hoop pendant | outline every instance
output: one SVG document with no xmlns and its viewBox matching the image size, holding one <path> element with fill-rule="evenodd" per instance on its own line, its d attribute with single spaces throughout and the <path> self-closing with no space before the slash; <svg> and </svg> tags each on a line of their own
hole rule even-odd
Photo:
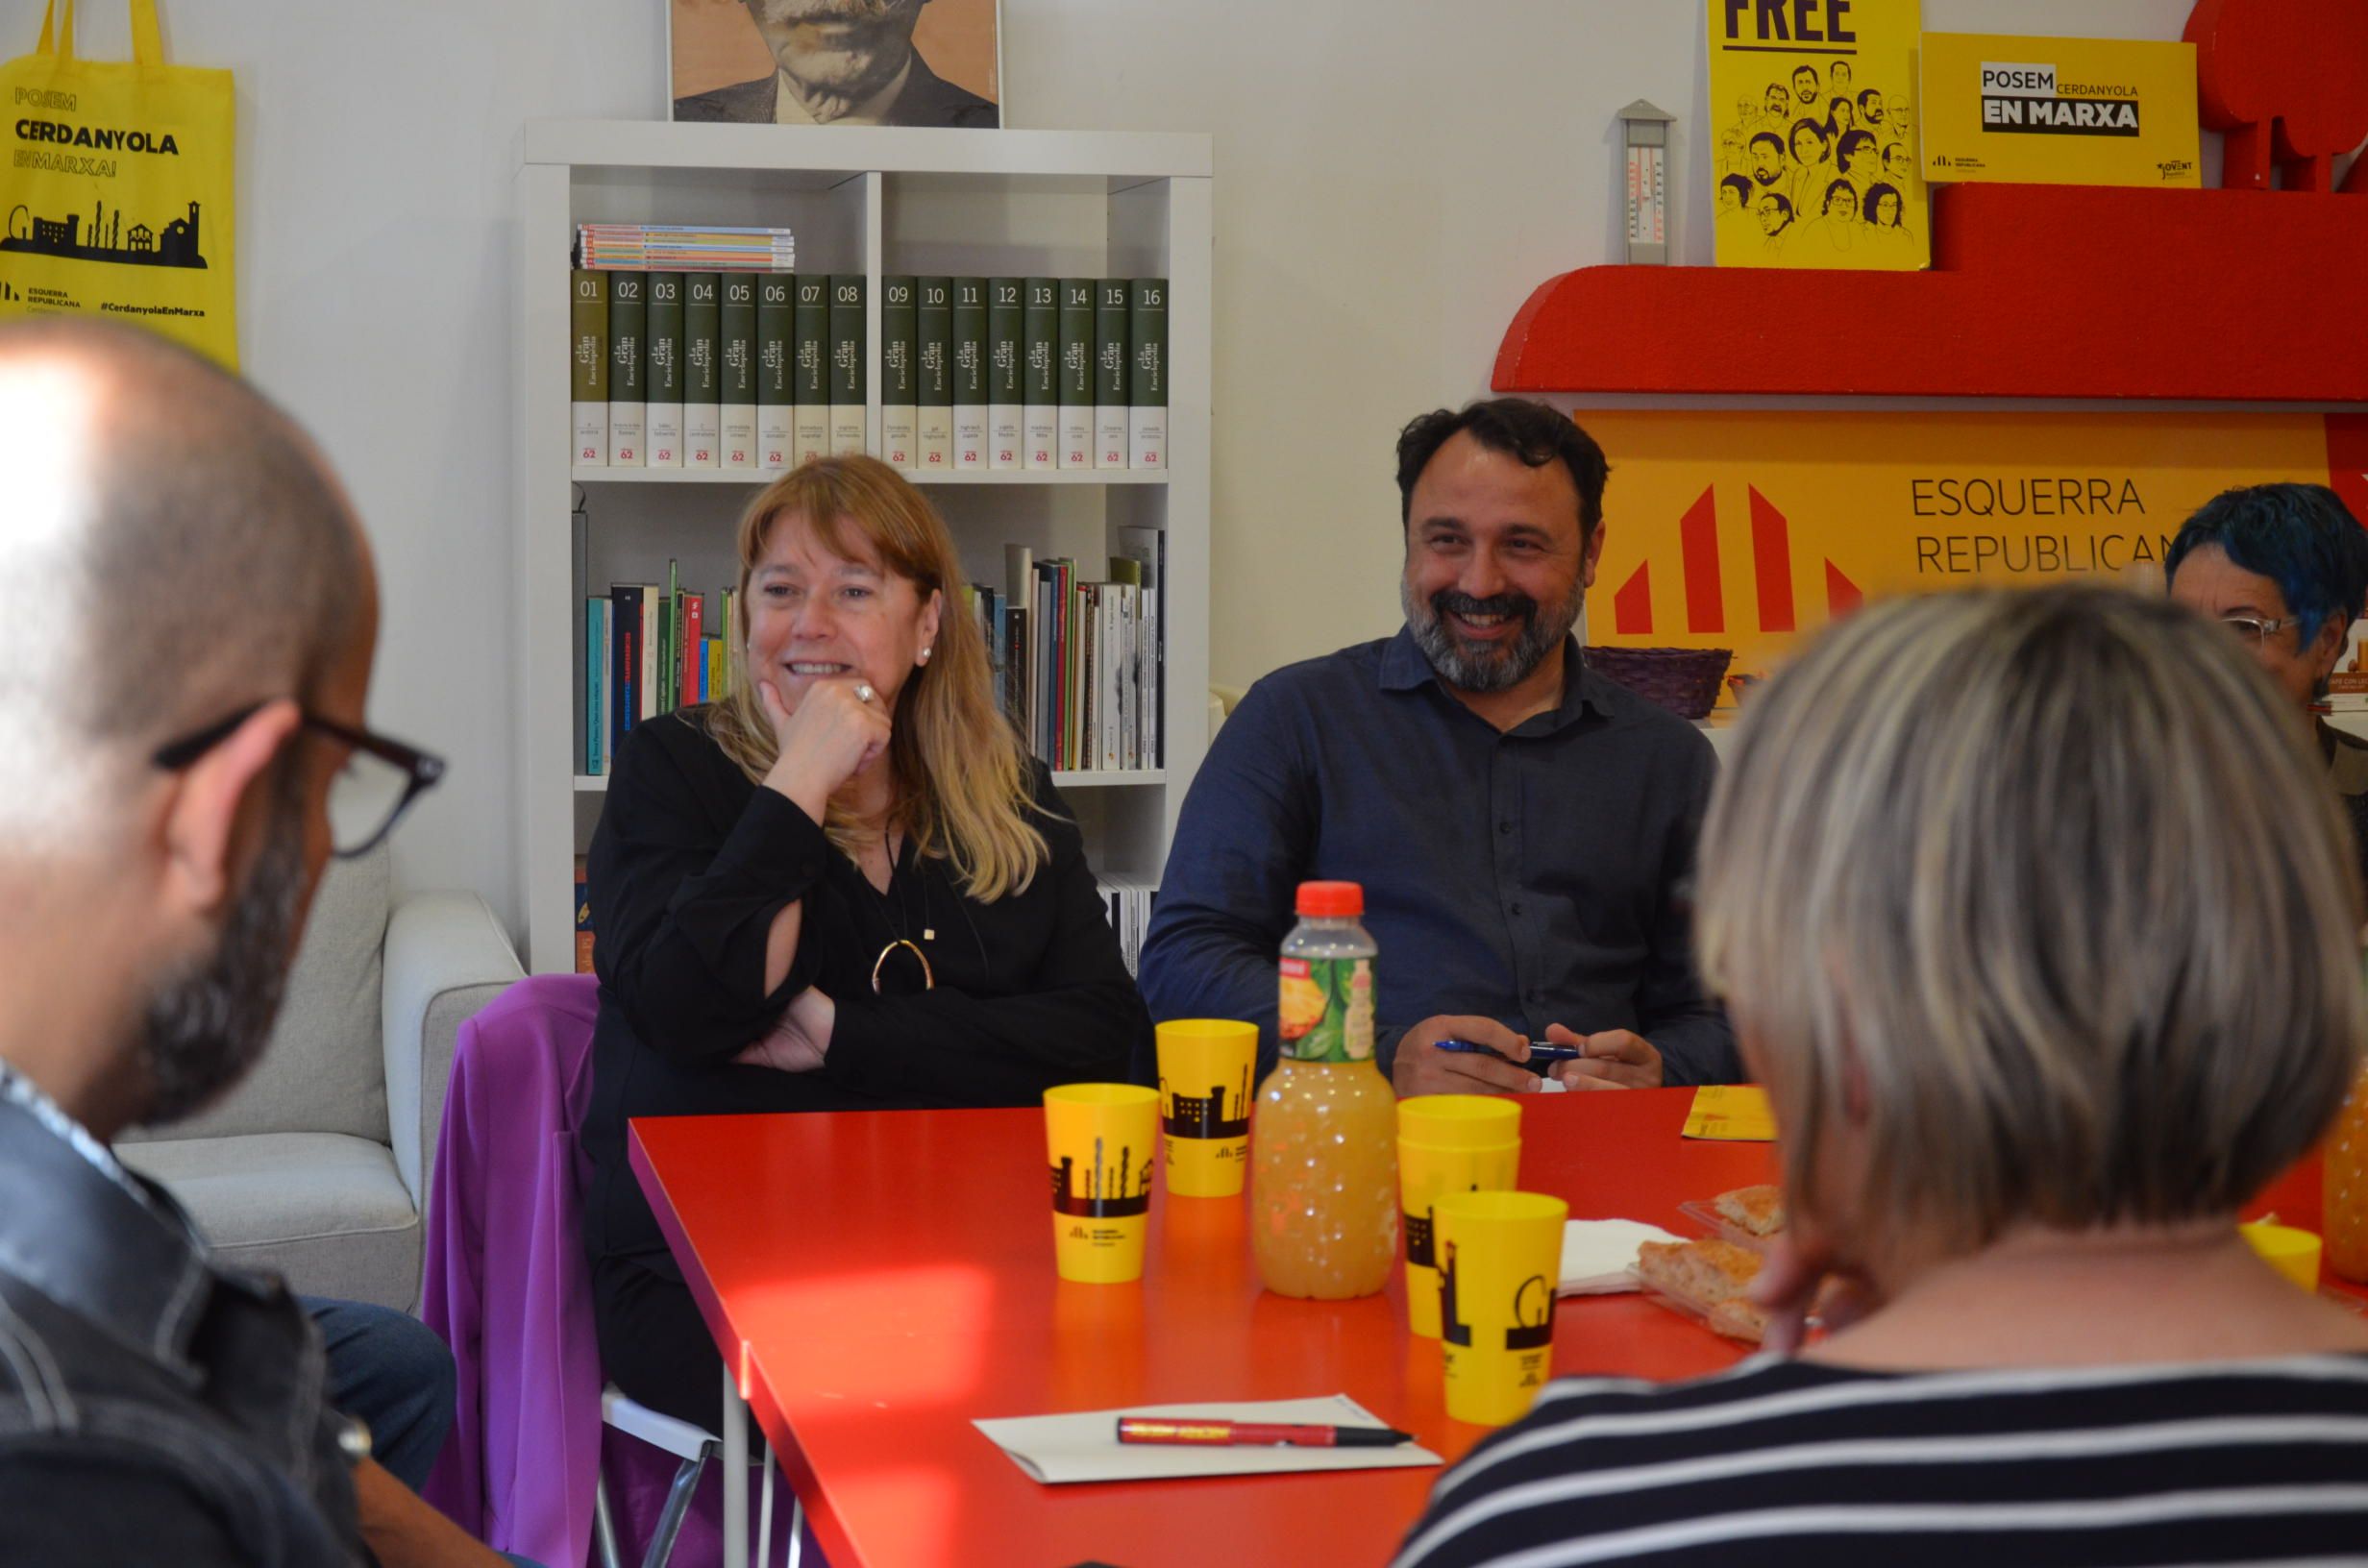
<svg viewBox="0 0 2368 1568">
<path fill-rule="evenodd" d="M 924 973 L 924 991 L 934 990 L 933 969 L 926 956 L 919 946 L 908 939 L 900 938 L 884 946 L 876 959 L 871 977 L 871 986 L 876 995 L 881 993 L 881 972 L 888 958 L 900 947 L 908 951 L 921 963 Z"/>
</svg>

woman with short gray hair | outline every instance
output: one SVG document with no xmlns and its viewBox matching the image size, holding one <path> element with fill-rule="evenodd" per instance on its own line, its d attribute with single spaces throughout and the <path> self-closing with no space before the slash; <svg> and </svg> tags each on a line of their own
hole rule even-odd
<svg viewBox="0 0 2368 1568">
<path fill-rule="evenodd" d="M 1692 1384 L 1567 1380 L 1443 1479 L 1400 1562 L 1851 1561 L 2096 1563 L 2354 1560 L 2368 1533 L 2368 1322 L 2290 1286 L 2249 1252 L 2234 1214 L 2326 1132 L 2358 1069 L 2368 1028 L 2360 973 L 2361 895 L 2340 815 L 2307 743 L 2269 682 L 2218 629 L 2178 606 L 2103 588 L 1924 597 L 1868 609 L 1821 637 L 1745 712 L 1700 845 L 1698 951 L 1781 1124 L 1789 1238 L 1761 1279 L 1787 1344 L 1820 1280 L 1839 1281 L 1829 1335 L 1790 1360 L 1764 1357 Z"/>
</svg>

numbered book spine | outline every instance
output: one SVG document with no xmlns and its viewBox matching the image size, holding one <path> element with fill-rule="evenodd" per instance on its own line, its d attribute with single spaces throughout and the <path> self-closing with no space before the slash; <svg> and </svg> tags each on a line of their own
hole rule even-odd
<svg viewBox="0 0 2368 1568">
<path fill-rule="evenodd" d="M 1089 469 L 1094 467 L 1095 284 L 1091 280 L 1065 279 L 1061 281 L 1058 313 L 1059 352 L 1057 398 L 1059 416 L 1057 466 L 1062 469 Z"/>
<path fill-rule="evenodd" d="M 1166 279 L 1134 279 L 1129 285 L 1129 352 L 1127 378 L 1127 399 L 1129 406 L 1129 467 L 1140 470 L 1161 470 L 1167 467 L 1168 400 Z"/>
<path fill-rule="evenodd" d="M 648 467 L 680 467 L 683 462 L 683 277 L 677 272 L 654 272 L 648 275 L 647 403 L 645 444 Z"/>
<path fill-rule="evenodd" d="M 645 352 L 647 319 L 646 273 L 619 271 L 610 274 L 608 418 L 611 466 L 633 467 L 646 466 L 644 443 L 646 410 Z"/>
<path fill-rule="evenodd" d="M 911 472 L 920 469 L 917 357 L 919 350 L 915 278 L 891 275 L 882 279 L 881 329 L 882 334 L 879 367 L 882 414 L 881 458 L 899 471 Z"/>
<path fill-rule="evenodd" d="M 721 353 L 721 277 L 713 272 L 685 274 L 684 336 L 684 466 L 715 469 L 723 467 L 720 358 Z"/>
<path fill-rule="evenodd" d="M 943 277 L 922 277 L 916 280 L 918 446 L 921 471 L 932 473 L 948 472 L 953 465 L 953 346 L 951 317 L 952 280 Z"/>
<path fill-rule="evenodd" d="M 1128 282 L 1123 280 L 1103 280 L 1097 284 L 1094 409 L 1096 442 L 1093 466 L 1101 469 L 1125 469 L 1128 465 L 1127 361 L 1128 357 Z"/>
<path fill-rule="evenodd" d="M 1057 466 L 1058 416 L 1057 382 L 1058 338 L 1058 281 L 1035 277 L 1024 281 L 1022 336 L 1024 469 L 1051 469 Z"/>
<path fill-rule="evenodd" d="M 952 282 L 954 468 L 958 470 L 983 470 L 987 468 L 988 415 L 986 360 L 987 339 L 986 280 L 957 277 Z"/>
<path fill-rule="evenodd" d="M 828 351 L 829 324 L 828 280 L 826 276 L 797 276 L 793 281 L 793 466 L 829 452 L 829 402 Z"/>
<path fill-rule="evenodd" d="M 608 274 L 579 268 L 572 274 L 571 352 L 572 462 L 577 466 L 606 466 L 609 459 L 607 390 L 608 379 Z"/>
<path fill-rule="evenodd" d="M 792 370 L 793 327 L 792 280 L 789 274 L 757 275 L 756 337 L 756 426 L 758 468 L 771 471 L 786 470 L 792 461 L 794 403 Z"/>
<path fill-rule="evenodd" d="M 757 465 L 755 390 L 756 324 L 754 276 L 743 273 L 728 273 L 722 276 L 721 333 L 721 411 L 724 461 L 726 469 L 755 469 Z"/>
<path fill-rule="evenodd" d="M 1023 279 L 999 278 L 988 280 L 987 349 L 989 468 L 999 470 L 1017 470 L 1024 466 L 1023 383 L 1022 345 L 1023 330 Z"/>
<path fill-rule="evenodd" d="M 837 274 L 830 279 L 830 364 L 829 450 L 834 453 L 863 454 L 868 449 L 866 363 L 868 358 L 864 276 Z"/>
</svg>

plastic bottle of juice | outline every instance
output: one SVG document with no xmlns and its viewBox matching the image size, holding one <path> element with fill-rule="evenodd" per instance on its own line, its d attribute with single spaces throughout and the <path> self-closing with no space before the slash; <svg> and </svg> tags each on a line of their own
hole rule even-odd
<svg viewBox="0 0 2368 1568">
<path fill-rule="evenodd" d="M 2323 1224 L 2327 1265 L 2331 1272 L 2354 1283 L 2368 1284 L 2368 1071 L 2356 1084 L 2325 1145 Z"/>
<path fill-rule="evenodd" d="M 1398 1213 L 1394 1090 L 1373 1063 L 1374 941 L 1362 925 L 1363 891 L 1355 882 L 1307 882 L 1296 890 L 1297 923 L 1280 949 L 1280 1062 L 1259 1091 L 1251 1142 L 1253 1253 L 1266 1287 L 1286 1296 L 1343 1300 L 1382 1290 L 1396 1258 Z"/>
</svg>

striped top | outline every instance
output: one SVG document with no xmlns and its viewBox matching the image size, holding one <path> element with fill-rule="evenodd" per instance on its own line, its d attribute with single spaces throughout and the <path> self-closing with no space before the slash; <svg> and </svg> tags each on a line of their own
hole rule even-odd
<svg viewBox="0 0 2368 1568">
<path fill-rule="evenodd" d="M 1527 1418 L 1486 1440 L 1442 1480 L 1396 1560 L 1400 1568 L 1490 1564 L 1512 1568 L 1612 1562 L 1679 1565 L 1908 1563 L 1916 1568 L 2046 1568 L 2056 1564 L 2368 1563 L 2368 1356 L 2333 1355 L 2189 1365 L 1878 1373 L 1757 1357 L 1719 1376 L 1679 1384 L 1578 1378 L 1550 1384 Z"/>
</svg>

